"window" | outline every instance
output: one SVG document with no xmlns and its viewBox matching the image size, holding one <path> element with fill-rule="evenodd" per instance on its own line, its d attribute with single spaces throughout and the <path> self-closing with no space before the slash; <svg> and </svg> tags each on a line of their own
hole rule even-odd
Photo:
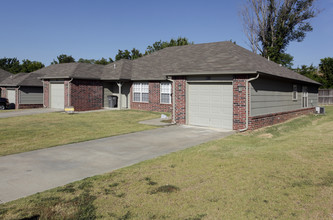
<svg viewBox="0 0 333 220">
<path fill-rule="evenodd" d="M 293 100 L 297 100 L 297 86 L 295 83 L 293 86 L 292 99 Z"/>
<path fill-rule="evenodd" d="M 308 106 L 308 90 L 306 86 L 303 86 L 302 89 L 302 106 L 303 108 L 307 108 Z"/>
<path fill-rule="evenodd" d="M 164 83 L 160 83 L 160 102 L 163 104 L 171 104 L 171 83 L 167 82 L 162 82 Z"/>
<path fill-rule="evenodd" d="M 149 102 L 149 84 L 147 83 L 133 83 L 133 101 L 136 102 Z"/>
</svg>

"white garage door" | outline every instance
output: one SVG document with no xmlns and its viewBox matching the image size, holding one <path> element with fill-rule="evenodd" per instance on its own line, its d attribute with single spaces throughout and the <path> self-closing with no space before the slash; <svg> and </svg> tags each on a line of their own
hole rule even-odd
<svg viewBox="0 0 333 220">
<path fill-rule="evenodd" d="M 15 90 L 7 90 L 7 95 L 9 102 L 10 103 L 14 103 L 15 105 L 16 101 L 16 94 Z"/>
<path fill-rule="evenodd" d="M 50 97 L 51 103 L 51 108 L 65 109 L 64 108 L 64 84 L 62 83 L 51 83 Z"/>
<path fill-rule="evenodd" d="M 205 126 L 226 129 L 232 130 L 233 120 L 233 100 L 232 83 L 190 83 L 188 89 L 189 87 L 188 98 L 188 123 L 191 125 Z"/>
</svg>

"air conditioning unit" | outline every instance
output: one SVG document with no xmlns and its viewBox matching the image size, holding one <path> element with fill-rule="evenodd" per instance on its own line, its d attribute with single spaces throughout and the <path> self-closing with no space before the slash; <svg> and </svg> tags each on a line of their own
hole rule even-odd
<svg viewBox="0 0 333 220">
<path fill-rule="evenodd" d="M 325 114 L 325 108 L 323 107 L 316 107 L 316 113 L 319 114 Z"/>
</svg>

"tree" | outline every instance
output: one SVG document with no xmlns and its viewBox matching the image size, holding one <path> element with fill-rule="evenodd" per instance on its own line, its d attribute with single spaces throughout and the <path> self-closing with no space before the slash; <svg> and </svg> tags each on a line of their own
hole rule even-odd
<svg viewBox="0 0 333 220">
<path fill-rule="evenodd" d="M 22 61 L 21 68 L 20 72 L 29 73 L 35 71 L 44 67 L 46 66 L 42 63 L 38 61 L 31 61 L 27 59 L 26 59 Z"/>
<path fill-rule="evenodd" d="M 329 57 L 321 59 L 321 61 L 319 65 L 320 72 L 323 74 L 323 77 L 325 81 L 325 88 L 333 88 L 333 59 L 332 57 Z"/>
<path fill-rule="evenodd" d="M 300 42 L 304 40 L 306 33 L 313 30 L 309 20 L 317 16 L 318 12 L 314 7 L 313 4 L 315 0 L 247 0 L 247 3 L 241 12 L 241 14 L 243 21 L 244 31 L 249 41 L 250 46 L 253 52 L 258 53 L 258 52 L 264 57 L 281 64 L 285 65 L 286 58 L 290 59 L 291 55 L 285 53 L 286 49 L 290 42 L 295 41 Z"/>
<path fill-rule="evenodd" d="M 109 57 L 109 60 L 106 60 L 106 59 L 102 57 L 100 60 L 90 59 L 86 59 L 80 58 L 78 61 L 78 63 L 82 63 L 95 64 L 106 65 L 111 63 L 114 62 L 111 57 L 110 59 Z"/>
<path fill-rule="evenodd" d="M 78 61 L 78 63 L 84 63 L 93 64 L 97 61 L 96 60 L 92 59 L 86 59 L 80 58 Z"/>
<path fill-rule="evenodd" d="M 15 74 L 20 72 L 21 70 L 20 61 L 16 58 L 9 58 L 3 57 L 5 58 L 0 59 L 0 68 L 7 71 L 12 73 Z"/>
<path fill-rule="evenodd" d="M 323 86 L 321 87 L 325 87 L 326 82 L 321 73 L 318 72 L 318 68 L 314 66 L 311 64 L 310 66 L 302 65 L 299 69 L 299 67 L 293 70 L 300 74 L 305 76 L 322 84 Z"/>
<path fill-rule="evenodd" d="M 102 57 L 100 60 L 96 60 L 94 63 L 96 64 L 105 65 L 112 63 L 114 61 L 110 58 L 109 57 L 109 61 Z"/>
<path fill-rule="evenodd" d="M 62 55 L 57 56 L 58 61 L 54 60 L 53 61 L 52 63 L 51 61 L 51 65 L 53 64 L 68 63 L 74 63 L 75 61 L 75 60 L 71 55 L 69 56 L 65 54 L 60 54 Z"/>
<path fill-rule="evenodd" d="M 173 39 L 173 37 L 169 42 L 167 41 L 157 41 L 151 45 L 148 46 L 145 52 L 145 55 L 150 54 L 156 51 L 163 49 L 167 47 L 177 46 L 181 46 L 185 45 L 194 44 L 193 42 L 190 42 L 187 38 L 179 37 L 177 39 Z"/>
<path fill-rule="evenodd" d="M 143 55 L 138 49 L 134 48 L 130 51 L 126 50 L 122 51 L 123 50 L 118 50 L 118 53 L 115 58 L 116 61 L 123 59 L 126 59 L 133 60 L 143 56 Z"/>
<path fill-rule="evenodd" d="M 128 50 L 122 51 L 123 50 L 118 50 L 118 53 L 115 58 L 116 61 L 123 59 L 131 59 L 131 56 L 129 51 Z"/>
<path fill-rule="evenodd" d="M 131 58 L 132 60 L 142 57 L 143 55 L 140 51 L 134 48 L 131 50 Z"/>
</svg>

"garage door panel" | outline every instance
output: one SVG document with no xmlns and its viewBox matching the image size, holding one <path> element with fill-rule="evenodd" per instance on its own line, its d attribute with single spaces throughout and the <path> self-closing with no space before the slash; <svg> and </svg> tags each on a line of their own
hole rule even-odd
<svg viewBox="0 0 333 220">
<path fill-rule="evenodd" d="M 194 125 L 214 127 L 226 129 L 232 129 L 232 117 L 233 113 L 232 108 L 233 108 L 232 93 L 232 83 L 189 83 L 188 112 L 188 116 L 189 120 L 188 123 Z"/>
<path fill-rule="evenodd" d="M 16 91 L 14 90 L 7 90 L 7 96 L 9 103 L 14 103 L 15 105 L 16 101 Z"/>
<path fill-rule="evenodd" d="M 51 92 L 50 96 L 51 102 L 51 108 L 65 109 L 64 108 L 64 84 L 62 83 L 52 83 L 51 86 Z"/>
</svg>

